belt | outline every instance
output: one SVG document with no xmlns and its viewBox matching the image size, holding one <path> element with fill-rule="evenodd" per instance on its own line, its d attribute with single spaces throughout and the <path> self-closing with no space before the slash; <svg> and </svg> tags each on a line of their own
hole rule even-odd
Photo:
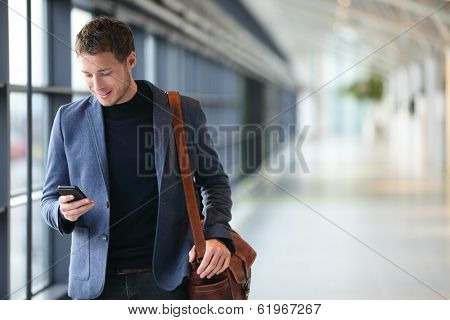
<svg viewBox="0 0 450 320">
<path fill-rule="evenodd" d="M 138 273 L 148 272 L 152 270 L 151 268 L 116 268 L 118 269 L 111 270 L 110 273 L 112 273 L 116 275 L 122 275 Z"/>
</svg>

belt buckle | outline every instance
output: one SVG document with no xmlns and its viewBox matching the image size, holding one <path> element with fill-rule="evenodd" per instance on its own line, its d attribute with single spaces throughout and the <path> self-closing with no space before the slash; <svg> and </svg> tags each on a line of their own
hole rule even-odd
<svg viewBox="0 0 450 320">
<path fill-rule="evenodd" d="M 116 274 L 119 275 L 125 275 L 129 273 L 123 272 L 121 271 L 124 269 L 117 269 L 117 270 Z"/>
</svg>

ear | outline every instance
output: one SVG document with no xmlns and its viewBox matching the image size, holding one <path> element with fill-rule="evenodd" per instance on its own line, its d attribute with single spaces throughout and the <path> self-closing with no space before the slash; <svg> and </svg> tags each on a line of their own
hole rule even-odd
<svg viewBox="0 0 450 320">
<path fill-rule="evenodd" d="M 131 69 L 135 67 L 137 63 L 137 59 L 136 54 L 134 51 L 132 51 L 127 58 L 127 60 L 128 68 Z"/>
</svg>

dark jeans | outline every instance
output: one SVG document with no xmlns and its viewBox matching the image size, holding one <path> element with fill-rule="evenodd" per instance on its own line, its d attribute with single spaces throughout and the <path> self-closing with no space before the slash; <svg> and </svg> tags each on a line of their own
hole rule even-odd
<svg viewBox="0 0 450 320">
<path fill-rule="evenodd" d="M 187 287 L 184 282 L 173 291 L 165 291 L 158 287 L 156 283 L 152 271 L 148 272 L 136 273 L 121 275 L 117 275 L 107 274 L 105 281 L 104 289 L 101 295 L 95 299 L 106 300 L 179 300 L 188 299 Z"/>
</svg>

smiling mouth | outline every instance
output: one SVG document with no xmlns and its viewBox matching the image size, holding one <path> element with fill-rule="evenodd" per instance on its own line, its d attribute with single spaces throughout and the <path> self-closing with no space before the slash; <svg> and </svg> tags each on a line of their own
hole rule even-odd
<svg viewBox="0 0 450 320">
<path fill-rule="evenodd" d="M 104 94 L 97 93 L 99 97 L 104 99 L 105 98 L 109 96 L 112 91 L 112 90 Z"/>
</svg>

